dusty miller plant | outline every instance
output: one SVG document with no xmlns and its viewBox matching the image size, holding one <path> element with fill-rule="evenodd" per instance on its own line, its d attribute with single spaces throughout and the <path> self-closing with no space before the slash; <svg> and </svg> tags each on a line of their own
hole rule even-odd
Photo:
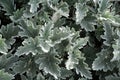
<svg viewBox="0 0 120 80">
<path fill-rule="evenodd" d="M 58 80 L 90 80 L 95 79 L 95 76 L 99 77 L 99 80 L 120 80 L 120 14 L 120 2 L 116 0 L 117 1 L 111 0 L 0 0 L 0 80 Z"/>
</svg>

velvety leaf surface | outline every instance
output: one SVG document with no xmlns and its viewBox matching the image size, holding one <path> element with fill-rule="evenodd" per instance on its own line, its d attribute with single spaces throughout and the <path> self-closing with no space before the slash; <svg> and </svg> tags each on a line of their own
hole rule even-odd
<svg viewBox="0 0 120 80">
<path fill-rule="evenodd" d="M 54 54 L 56 53 L 51 51 L 51 53 L 48 53 L 40 55 L 39 59 L 36 60 L 36 63 L 39 64 L 39 69 L 43 69 L 46 73 L 48 73 L 52 75 L 57 79 L 60 74 L 60 69 L 58 65 L 59 61 L 56 57 L 55 59 L 55 56 L 51 54 L 55 53 Z"/>
<path fill-rule="evenodd" d="M 8 52 L 7 47 L 7 46 L 4 39 L 3 40 L 1 34 L 0 36 L 0 53 L 7 54 L 7 50 Z"/>
<path fill-rule="evenodd" d="M 13 75 L 8 73 L 3 70 L 0 70 L 0 80 L 10 80 L 14 79 L 14 76 Z"/>
<path fill-rule="evenodd" d="M 93 70 L 102 70 L 106 72 L 106 71 L 111 70 L 111 71 L 115 68 L 116 62 L 111 62 L 111 57 L 113 56 L 110 56 L 112 52 L 111 51 L 110 49 L 106 49 L 102 50 L 99 54 L 98 52 L 97 57 L 95 60 L 95 62 L 94 60 L 92 66 Z"/>
</svg>

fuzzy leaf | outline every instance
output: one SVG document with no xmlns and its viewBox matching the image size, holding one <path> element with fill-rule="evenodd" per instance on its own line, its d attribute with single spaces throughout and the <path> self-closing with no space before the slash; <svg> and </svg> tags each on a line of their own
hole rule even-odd
<svg viewBox="0 0 120 80">
<path fill-rule="evenodd" d="M 106 40 L 105 42 L 104 40 L 104 44 L 107 46 L 111 46 L 113 39 L 113 33 L 112 28 L 109 22 L 105 21 L 103 23 L 104 28 L 103 28 L 105 32 L 104 31 L 104 35 L 101 36 L 102 38 Z"/>
<path fill-rule="evenodd" d="M 20 32 L 20 35 L 21 37 L 33 37 L 34 38 L 39 35 L 39 29 L 38 26 L 36 26 L 32 21 L 26 20 L 24 21 L 22 20 L 20 21 L 20 24 L 21 26 L 19 26 L 23 30 Z M 25 21 L 27 21 L 25 22 Z"/>
<path fill-rule="evenodd" d="M 96 18 L 93 16 L 87 15 L 89 16 L 87 16 L 82 20 L 80 26 L 81 24 L 81 27 L 87 31 L 94 31 L 95 30 L 94 25 L 96 24 L 95 21 Z"/>
<path fill-rule="evenodd" d="M 79 59 L 77 58 L 81 57 L 80 53 L 81 54 L 77 49 L 77 52 L 76 52 L 69 54 L 68 59 L 66 62 L 66 68 L 69 70 L 74 69 L 76 64 L 80 63 L 79 62 Z"/>
<path fill-rule="evenodd" d="M 14 12 L 12 16 L 10 16 L 10 18 L 13 22 L 17 22 L 21 20 L 23 14 L 23 10 L 25 9 L 21 8 L 19 11 L 19 9 Z"/>
<path fill-rule="evenodd" d="M 7 54 L 8 48 L 7 50 L 7 46 L 4 39 L 3 40 L 1 34 L 0 37 L 0 53 Z"/>
<path fill-rule="evenodd" d="M 9 70 L 18 59 L 18 58 L 19 57 L 15 56 L 12 55 L 8 57 L 8 55 L 4 55 L 0 56 L 0 69 L 4 69 L 3 68 L 7 71 L 11 71 Z"/>
<path fill-rule="evenodd" d="M 17 36 L 19 31 L 20 30 L 18 26 L 15 26 L 15 25 L 11 23 L 11 24 L 6 25 L 8 26 L 2 26 L 0 32 L 5 39 L 8 40 Z"/>
<path fill-rule="evenodd" d="M 44 26 L 42 26 L 40 33 L 40 37 L 45 40 L 48 40 L 52 30 L 54 26 L 55 25 L 51 22 L 47 23 L 46 25 L 46 22 Z"/>
<path fill-rule="evenodd" d="M 42 51 L 46 53 L 50 51 L 51 46 L 47 44 L 49 43 L 45 42 L 47 41 L 43 39 L 40 39 L 40 42 L 39 47 L 41 47 Z"/>
<path fill-rule="evenodd" d="M 21 80 L 29 80 L 25 77 L 27 76 L 21 75 Z"/>
<path fill-rule="evenodd" d="M 58 12 L 63 16 L 68 17 L 69 15 L 69 5 L 65 2 L 62 3 L 61 1 L 61 4 L 60 4 Z"/>
<path fill-rule="evenodd" d="M 88 37 L 84 37 L 86 38 L 79 38 L 75 40 L 77 41 L 73 42 L 73 50 L 77 49 L 81 49 L 82 48 L 86 45 L 88 41 Z"/>
<path fill-rule="evenodd" d="M 76 68 L 76 73 L 79 74 L 80 73 L 82 77 L 83 75 L 85 78 L 92 79 L 92 76 L 90 70 L 89 72 L 90 69 L 87 64 L 87 63 L 84 62 L 84 58 L 79 60 L 79 64 L 77 66 L 76 64 L 75 70 Z"/>
<path fill-rule="evenodd" d="M 28 4 L 30 5 L 30 12 L 32 13 L 36 12 L 38 7 L 39 7 L 39 3 L 43 2 L 45 0 L 30 0 Z"/>
<path fill-rule="evenodd" d="M 57 58 L 54 57 L 56 56 L 52 55 L 56 53 L 54 52 L 49 52 L 51 53 L 41 54 L 40 56 L 36 61 L 37 64 L 39 64 L 39 69 L 41 70 L 42 69 L 47 73 L 49 73 L 57 79 L 58 77 L 59 75 L 60 77 L 60 69 L 58 65 L 59 61 Z"/>
<path fill-rule="evenodd" d="M 19 27 L 14 25 L 15 24 L 10 23 L 12 24 L 5 25 L 7 26 L 2 26 L 0 30 L 0 32 L 5 39 L 6 39 L 5 42 L 10 49 L 11 47 L 11 46 L 15 41 L 14 37 L 17 37 L 20 30 L 20 28 Z"/>
<path fill-rule="evenodd" d="M 14 79 L 14 76 L 13 75 L 8 73 L 3 70 L 0 70 L 0 80 L 10 80 Z"/>
<path fill-rule="evenodd" d="M 113 11 L 112 14 L 109 10 L 105 10 L 107 11 L 103 12 L 99 18 L 101 21 L 106 20 L 110 23 L 112 23 L 112 25 L 116 26 L 120 26 L 120 16 L 118 15 L 114 15 Z"/>
<path fill-rule="evenodd" d="M 65 23 L 65 18 L 60 18 L 62 19 L 58 19 L 57 22 L 56 21 L 54 26 L 56 27 L 60 27 L 64 25 Z"/>
<path fill-rule="evenodd" d="M 76 13 L 75 11 L 76 17 L 76 23 L 78 24 L 82 23 L 81 22 L 87 14 L 86 15 L 87 11 L 88 11 L 86 6 L 80 3 L 76 3 Z"/>
<path fill-rule="evenodd" d="M 59 76 L 63 79 L 67 79 L 65 78 L 68 77 L 72 75 L 72 71 L 68 70 L 64 68 L 61 68 L 60 73 L 61 75 Z"/>
<path fill-rule="evenodd" d="M 65 2 L 60 2 L 60 4 L 56 6 L 54 6 L 51 4 L 48 5 L 52 8 L 52 9 L 56 11 L 55 15 L 56 13 L 60 15 L 58 16 L 57 15 L 53 18 L 57 17 L 62 17 L 60 16 L 68 17 L 69 15 L 69 5 Z"/>
<path fill-rule="evenodd" d="M 114 55 L 114 56 L 111 61 L 117 61 L 115 60 L 119 61 L 120 59 L 120 39 L 118 39 L 117 41 L 116 39 L 116 44 L 114 44 L 112 45 L 114 49 L 113 53 Z"/>
<path fill-rule="evenodd" d="M 0 69 L 5 68 L 7 61 L 8 61 L 6 55 L 2 55 L 1 57 L 0 55 Z"/>
<path fill-rule="evenodd" d="M 30 77 L 31 78 L 32 78 L 36 76 L 36 71 L 38 71 L 38 67 L 34 61 L 34 59 L 31 54 L 26 56 L 25 56 L 19 59 L 19 61 L 15 62 L 12 68 L 16 75 L 17 74 L 19 73 L 22 74 L 26 72 L 26 75 Z M 27 79 L 29 80 L 29 78 Z"/>
<path fill-rule="evenodd" d="M 68 80 L 74 80 L 74 78 L 72 77 Z"/>
<path fill-rule="evenodd" d="M 33 38 L 35 39 L 31 38 L 28 38 L 30 39 L 25 39 L 27 40 L 23 41 L 23 44 L 22 42 L 23 46 L 20 46 L 15 54 L 18 56 L 25 55 L 27 55 L 31 53 L 34 55 L 35 55 L 39 52 L 41 52 L 41 48 L 39 47 L 38 46 L 39 43 L 38 38 Z"/>
<path fill-rule="evenodd" d="M 110 75 L 105 77 L 106 80 L 120 80 L 120 75 L 119 77 L 116 73 L 116 75 Z"/>
<path fill-rule="evenodd" d="M 41 73 L 40 72 L 37 76 L 37 80 L 45 80 L 45 78 L 43 77 Z"/>
<path fill-rule="evenodd" d="M 52 31 L 52 35 L 50 37 L 50 41 L 47 41 L 47 42 L 50 46 L 54 46 L 56 44 L 62 43 L 60 42 L 69 38 L 75 34 L 69 29 L 71 28 L 67 27 L 62 27 L 60 28 L 56 28 Z"/>
<path fill-rule="evenodd" d="M 87 37 L 85 38 L 80 38 L 75 41 L 77 42 L 72 42 L 71 40 L 72 44 L 71 42 L 72 46 L 68 47 L 69 52 L 68 53 L 69 57 L 68 55 L 68 59 L 66 63 L 66 68 L 69 70 L 74 68 L 76 64 L 80 63 L 79 62 L 79 59 L 77 59 L 81 57 L 81 52 L 77 50 L 82 48 L 86 45 L 88 38 Z"/>
<path fill-rule="evenodd" d="M 119 61 L 120 59 L 120 31 L 117 30 L 117 34 L 119 37 L 119 38 L 115 40 L 115 44 L 112 45 L 113 49 L 114 49 L 113 53 L 114 55 L 111 61 Z"/>
<path fill-rule="evenodd" d="M 92 76 L 89 70 L 88 65 L 84 62 L 85 58 L 84 58 L 79 50 L 74 50 L 74 52 L 69 54 L 69 55 L 68 59 L 66 63 L 66 67 L 68 70 L 73 69 L 75 69 L 77 74 L 79 74 L 80 72 L 81 76 L 87 77 L 85 78 L 91 79 L 92 77 Z"/>
<path fill-rule="evenodd" d="M 43 9 L 43 11 L 41 10 L 40 14 L 39 12 L 39 17 L 40 21 L 49 22 L 50 20 L 50 18 L 48 17 L 50 17 L 47 12 L 46 13 Z M 36 17 L 38 17 L 37 15 Z"/>
<path fill-rule="evenodd" d="M 30 0 L 28 3 L 30 6 L 30 12 L 33 13 L 37 12 L 37 8 L 39 8 L 39 4 L 41 3 L 44 4 L 45 2 L 45 5 L 48 1 L 49 2 L 49 0 Z M 55 2 L 59 0 L 57 0 L 50 0 L 50 1 Z"/>
<path fill-rule="evenodd" d="M 108 6 L 108 4 L 109 0 L 99 0 L 99 11 L 101 12 L 105 11 L 105 10 Z"/>
<path fill-rule="evenodd" d="M 6 15 L 12 15 L 15 9 L 14 0 L 0 0 L 0 4 L 3 6 L 3 10 L 7 12 Z"/>
<path fill-rule="evenodd" d="M 16 74 L 19 73 L 23 73 L 27 70 L 26 63 L 25 61 L 17 61 L 19 62 L 14 63 L 13 70 Z"/>
<path fill-rule="evenodd" d="M 98 48 L 95 48 L 88 45 L 87 45 L 83 48 L 83 52 L 85 54 L 85 57 L 86 57 L 86 61 L 90 67 L 92 67 L 92 64 L 94 60 L 96 58 L 96 53 L 98 53 L 99 52 L 99 49 Z M 91 55 L 92 55 L 92 56 Z M 91 56 L 91 57 L 90 56 Z"/>
<path fill-rule="evenodd" d="M 98 52 L 97 57 L 93 62 L 92 66 L 93 70 L 102 70 L 106 72 L 106 71 L 111 70 L 112 71 L 116 64 L 116 62 L 111 62 L 111 59 L 112 55 L 111 57 L 112 51 L 111 49 L 104 49 L 99 53 Z"/>
<path fill-rule="evenodd" d="M 47 42 L 48 41 L 51 34 L 52 28 L 55 26 L 50 22 L 48 23 L 43 26 L 42 27 L 40 31 L 40 44 L 39 45 L 43 51 L 44 52 L 49 52 L 50 51 L 50 47 Z"/>
</svg>

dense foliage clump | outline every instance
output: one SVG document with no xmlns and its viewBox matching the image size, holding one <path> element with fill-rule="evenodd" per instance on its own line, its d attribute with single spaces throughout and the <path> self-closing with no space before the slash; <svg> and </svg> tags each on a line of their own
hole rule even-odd
<svg viewBox="0 0 120 80">
<path fill-rule="evenodd" d="M 117 1 L 111 0 L 0 0 L 0 80 L 95 80 L 120 80 L 120 2 L 116 0 Z"/>
</svg>

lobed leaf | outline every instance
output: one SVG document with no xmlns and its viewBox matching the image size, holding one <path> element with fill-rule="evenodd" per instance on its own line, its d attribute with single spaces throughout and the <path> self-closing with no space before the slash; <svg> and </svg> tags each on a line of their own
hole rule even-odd
<svg viewBox="0 0 120 80">
<path fill-rule="evenodd" d="M 16 26 L 12 23 L 5 26 L 2 26 L 0 32 L 2 34 L 3 38 L 7 39 L 5 41 L 6 45 L 7 43 L 8 48 L 11 48 L 11 45 L 14 44 L 15 40 L 15 39 L 13 38 L 18 37 L 18 32 L 19 34 L 20 28 L 17 26 Z"/>
<path fill-rule="evenodd" d="M 20 21 L 23 15 L 23 13 L 24 9 L 22 7 L 19 11 L 19 9 L 14 12 L 12 16 L 10 16 L 10 18 L 13 22 L 17 22 Z"/>
<path fill-rule="evenodd" d="M 30 0 L 28 4 L 30 5 L 30 12 L 33 13 L 37 12 L 37 8 L 38 8 L 40 3 L 44 2 L 44 0 Z M 45 1 L 46 1 L 47 0 L 45 0 Z"/>
<path fill-rule="evenodd" d="M 56 53 L 52 51 L 50 53 L 42 54 L 40 56 L 36 61 L 37 64 L 39 64 L 39 69 L 41 70 L 42 69 L 46 72 L 44 73 L 48 73 L 52 75 L 53 76 L 55 76 L 53 77 L 57 79 L 60 75 L 60 69 L 58 65 L 59 61 L 57 58 L 54 57 L 56 56 L 52 55 Z"/>
<path fill-rule="evenodd" d="M 99 0 L 99 9 L 97 9 L 101 12 L 105 11 L 107 9 L 109 0 Z"/>
<path fill-rule="evenodd" d="M 104 40 L 104 44 L 107 46 L 111 46 L 113 39 L 113 33 L 111 25 L 108 21 L 104 21 L 103 24 L 104 28 L 103 28 L 105 32 L 104 31 L 104 35 L 101 36 L 102 38 L 106 40 L 105 42 Z"/>
<path fill-rule="evenodd" d="M 0 0 L 1 3 L 0 3 L 3 7 L 3 10 L 7 12 L 6 15 L 12 15 L 15 10 L 15 8 L 16 8 L 14 4 L 14 0 Z"/>
<path fill-rule="evenodd" d="M 15 62 L 13 66 L 12 67 L 13 70 L 15 74 L 18 74 L 23 75 L 25 72 L 27 77 L 28 76 L 30 76 L 26 78 L 28 78 L 28 80 L 31 78 L 32 80 L 36 75 L 37 73 L 36 72 L 38 71 L 38 67 L 36 63 L 35 62 L 34 57 L 30 54 L 26 56 L 20 58 L 19 61 Z"/>
<path fill-rule="evenodd" d="M 87 31 L 94 31 L 95 29 L 94 25 L 96 24 L 95 19 L 97 19 L 93 16 L 87 15 L 89 16 L 84 17 L 83 21 L 82 19 L 80 26 L 81 24 L 81 27 Z"/>
<path fill-rule="evenodd" d="M 113 54 L 114 55 L 111 61 L 119 61 L 120 59 L 120 34 L 119 30 L 117 30 L 117 34 L 119 37 L 119 38 L 115 40 L 115 44 L 112 45 L 113 49 L 114 49 Z"/>
<path fill-rule="evenodd" d="M 7 54 L 8 50 L 7 47 L 7 43 L 6 45 L 4 38 L 3 40 L 1 34 L 0 37 L 0 53 L 5 54 Z"/>
<path fill-rule="evenodd" d="M 27 55 L 31 53 L 34 55 L 35 55 L 39 52 L 40 53 L 41 52 L 42 53 L 41 49 L 42 48 L 38 47 L 39 41 L 38 40 L 40 39 L 36 38 L 30 38 L 23 41 L 23 46 L 20 46 L 16 52 L 15 55 L 19 56 L 23 55 Z"/>
<path fill-rule="evenodd" d="M 93 62 L 92 66 L 93 70 L 102 70 L 106 72 L 106 71 L 110 70 L 111 71 L 115 68 L 116 64 L 116 62 L 111 62 L 111 57 L 113 56 L 110 56 L 112 52 L 111 49 L 103 49 L 99 54 L 98 52 L 97 57 Z"/>
<path fill-rule="evenodd" d="M 22 37 L 33 37 L 34 38 L 39 35 L 39 27 L 35 25 L 32 21 L 28 20 L 21 20 L 20 23 L 20 27 L 19 25 L 20 29 L 21 29 L 23 30 L 19 32 L 19 35 Z"/>
<path fill-rule="evenodd" d="M 78 3 L 76 3 L 76 13 L 75 11 L 76 17 L 76 23 L 78 24 L 82 23 L 81 22 L 87 14 L 88 9 L 87 8 L 87 7 L 83 5 L 85 4 Z"/>
</svg>

